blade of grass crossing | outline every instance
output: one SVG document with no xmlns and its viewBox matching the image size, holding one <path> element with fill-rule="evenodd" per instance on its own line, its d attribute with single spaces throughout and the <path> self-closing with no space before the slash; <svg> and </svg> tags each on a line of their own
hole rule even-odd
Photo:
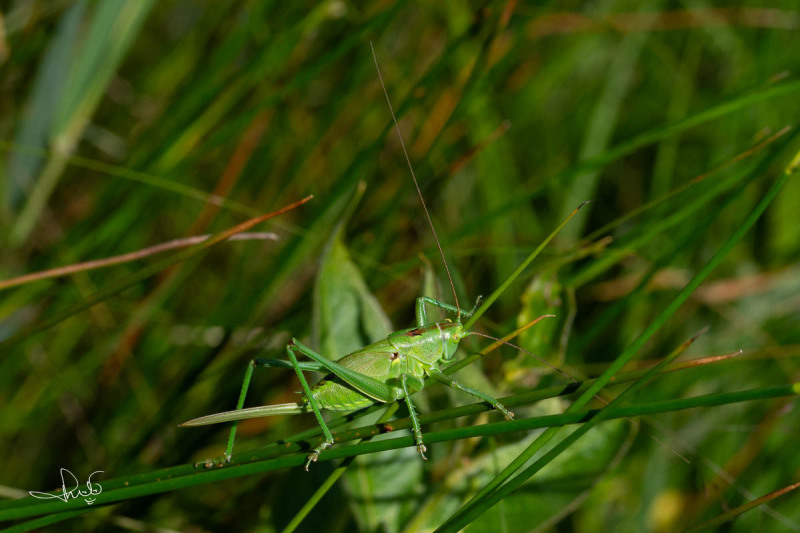
<svg viewBox="0 0 800 533">
<path fill-rule="evenodd" d="M 687 530 L 687 533 L 696 533 L 716 527 L 734 519 L 740 515 L 787 493 L 800 488 L 800 482 L 782 488 L 731 510 L 713 519 L 698 525 Z"/>
<path fill-rule="evenodd" d="M 757 221 L 787 181 L 790 174 L 787 169 L 775 182 L 759 203 L 728 240 L 706 264 L 703 268 L 630 346 L 609 367 L 588 390 L 577 399 L 566 412 L 570 413 L 582 408 L 616 374 L 686 300 L 702 282 L 719 264 L 741 238 Z M 514 472 L 506 470 L 498 476 L 483 490 L 466 504 L 436 531 L 456 531 L 464 527 L 503 498 L 507 494 L 515 490 L 559 453 L 561 449 L 556 447 L 557 453 L 548 454 L 513 479 L 507 481 Z M 560 428 L 552 428 L 540 436 L 514 463 L 522 465 L 529 459 L 560 431 Z M 567 438 L 572 442 L 588 431 L 581 428 Z M 587 424 L 589 428 L 598 422 Z M 496 488 L 505 483 L 504 487 Z"/>
<path fill-rule="evenodd" d="M 140 282 L 172 265 L 186 260 L 192 257 L 213 245 L 223 241 L 238 233 L 245 231 L 257 224 L 296 208 L 310 200 L 312 195 L 278 210 L 249 220 L 232 228 L 215 234 L 206 240 L 189 248 L 174 254 L 167 258 L 157 261 L 99 291 L 80 303 L 55 316 L 30 326 L 0 342 L 0 353 L 8 353 L 8 348 L 33 334 L 47 329 L 63 321 L 77 313 L 94 305 L 135 284 Z"/>
<path fill-rule="evenodd" d="M 341 477 L 356 458 L 358 456 L 351 456 L 344 460 L 328 477 L 305 503 L 283 530 L 283 533 L 292 533 L 323 497 L 333 486 L 337 480 Z M 399 407 L 396 402 L 388 405 L 376 424 L 381 424 L 389 421 Z M 367 437 L 361 441 L 367 441 L 372 437 Z"/>
<path fill-rule="evenodd" d="M 588 203 L 588 201 L 581 204 L 571 212 L 555 230 L 517 267 L 514 271 L 483 303 L 464 324 L 464 329 L 469 330 L 472 325 L 477 321 L 488 308 L 517 278 L 539 254 L 555 236 L 578 212 L 583 207 Z"/>
<path fill-rule="evenodd" d="M 515 198 L 468 224 L 450 236 L 451 241 L 457 240 L 474 230 L 476 226 L 484 226 L 501 217 L 507 216 L 508 212 L 547 192 L 558 184 L 571 181 L 576 175 L 602 168 L 642 148 L 716 119 L 724 117 L 737 111 L 754 105 L 760 102 L 784 96 L 800 90 L 800 80 L 794 80 L 751 91 L 683 119 L 644 132 L 607 150 L 597 156 L 581 161 L 550 179 L 545 184 L 520 192 Z"/>
<path fill-rule="evenodd" d="M 703 217 L 699 223 L 695 222 L 692 226 L 702 228 L 709 227 L 712 222 L 730 202 L 743 193 L 748 186 L 771 167 L 784 148 L 800 133 L 795 128 L 790 135 L 778 144 L 772 154 L 765 157 L 754 167 L 738 172 L 706 191 L 697 194 L 700 204 L 711 201 L 722 192 L 735 184 L 735 190 L 725 196 L 717 209 Z M 689 244 L 703 234 L 692 230 L 683 239 L 677 239 L 673 250 L 657 259 L 640 280 L 636 288 L 620 300 L 594 322 L 585 335 L 570 348 L 576 353 L 582 352 L 595 336 L 599 334 L 624 308 L 637 294 L 645 290 L 650 279 L 664 266 L 670 264 L 682 249 L 687 249 Z M 575 286 L 580 286 L 618 262 L 621 256 L 615 261 L 593 266 L 575 275 L 570 282 Z M 645 242 L 657 235 L 665 233 L 672 224 L 658 223 L 658 232 L 647 232 L 641 237 L 634 238 L 634 242 Z M 693 213 L 699 209 L 690 207 L 698 202 L 689 201 L 675 216 L 679 216 L 679 222 L 686 222 L 686 209 Z M 622 247 L 627 249 L 633 246 L 629 243 Z M 785 127 L 782 132 L 787 132 Z"/>
<path fill-rule="evenodd" d="M 102 483 L 104 489 L 95 502 L 94 507 L 127 500 L 230 479 L 269 472 L 289 467 L 302 465 L 306 460 L 307 453 L 303 452 L 244 464 L 236 464 L 222 469 L 196 470 L 190 465 L 183 465 L 175 468 L 185 474 L 165 475 L 164 469 L 144 474 L 113 479 Z M 607 419 L 632 417 L 700 407 L 706 407 L 783 397 L 800 394 L 800 383 L 674 400 L 668 400 L 609 410 L 603 414 Z M 589 410 L 570 414 L 550 415 L 540 417 L 458 428 L 426 433 L 426 440 L 431 443 L 446 442 L 475 437 L 483 437 L 556 425 L 577 424 L 597 416 L 601 410 Z M 0 520 L 9 520 L 51 513 L 59 514 L 75 510 L 86 511 L 86 503 L 75 498 L 67 502 L 25 498 L 0 503 Z M 360 443 L 329 450 L 327 455 L 320 458 L 320 462 L 414 446 L 413 436 L 408 436 Z"/>
</svg>

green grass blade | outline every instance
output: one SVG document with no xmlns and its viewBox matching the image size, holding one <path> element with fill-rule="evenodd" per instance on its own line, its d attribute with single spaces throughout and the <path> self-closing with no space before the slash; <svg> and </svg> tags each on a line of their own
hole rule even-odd
<svg viewBox="0 0 800 533">
<path fill-rule="evenodd" d="M 113 2 L 96 4 L 89 30 L 78 56 L 72 66 L 66 90 L 62 93 L 54 122 L 50 133 L 54 146 L 54 157 L 48 160 L 12 230 L 9 239 L 12 246 L 17 246 L 27 239 L 65 167 L 69 155 L 73 150 L 119 65 L 140 29 L 153 5 L 153 0 L 133 0 L 124 2 Z"/>
<path fill-rule="evenodd" d="M 544 185 L 515 194 L 512 200 L 498 207 L 459 231 L 452 238 L 458 238 L 505 216 L 520 206 L 526 204 L 533 198 L 541 196 L 553 187 L 572 180 L 575 176 L 600 169 L 647 146 L 709 122 L 726 116 L 764 101 L 785 96 L 800 91 L 800 80 L 792 80 L 779 83 L 750 91 L 717 105 L 674 122 L 648 130 L 625 141 L 594 157 L 581 161 L 550 179 Z"/>
<path fill-rule="evenodd" d="M 3 529 L 3 533 L 19 533 L 38 530 L 46 526 L 72 519 L 87 513 L 90 509 L 79 510 L 59 513 L 57 512 L 47 515 Z"/>
<path fill-rule="evenodd" d="M 581 204 L 571 212 L 553 232 L 538 246 L 528 256 L 514 271 L 482 304 L 464 324 L 464 328 L 468 330 L 512 283 L 515 281 L 558 233 L 579 211 L 583 207 L 588 204 L 588 201 Z"/>
<path fill-rule="evenodd" d="M 734 246 L 761 216 L 789 178 L 789 173 L 785 172 L 776 180 L 757 206 L 745 219 L 726 242 L 662 312 L 622 354 L 616 359 L 591 387 L 578 398 L 566 412 L 573 412 L 584 407 L 636 353 L 685 301 L 731 250 Z M 503 495 L 513 491 L 543 466 L 547 461 L 538 461 L 516 477 L 508 481 L 514 472 L 508 471 L 488 485 L 489 489 L 482 492 L 464 505 L 461 510 L 442 526 L 441 531 L 457 531 L 502 499 Z M 514 464 L 521 466 L 559 432 L 557 428 L 546 431 Z M 583 433 L 580 428 L 568 438 L 578 439 Z M 557 455 L 546 455 L 548 461 Z M 587 425 L 586 431 L 593 426 Z"/>
<path fill-rule="evenodd" d="M 95 505 L 102 505 L 227 480 L 303 465 L 307 457 L 302 453 L 244 464 L 236 464 L 222 468 L 206 470 L 196 470 L 191 464 L 171 468 L 169 472 L 161 471 L 114 479 L 99 482 L 104 489 L 97 497 Z M 608 418 L 621 418 L 703 407 L 725 405 L 758 400 L 791 396 L 800 394 L 800 383 L 750 390 L 649 403 L 623 408 L 610 409 L 603 415 Z M 606 410 L 589 410 L 531 419 L 507 421 L 426 433 L 426 441 L 433 443 L 514 432 L 549 426 L 580 423 L 585 420 L 592 420 Z M 26 498 L 19 500 L 0 502 L 0 520 L 10 520 L 52 513 L 60 513 L 80 509 L 85 511 L 86 504 L 81 500 L 55 501 Z M 405 436 L 396 438 L 335 447 L 320 456 L 320 462 L 414 446 L 413 436 Z"/>
<path fill-rule="evenodd" d="M 49 329 L 76 314 L 160 272 L 170 266 L 188 260 L 210 247 L 227 239 L 234 234 L 245 231 L 253 226 L 297 207 L 313 198 L 310 196 L 273 212 L 252 219 L 227 230 L 213 235 L 205 241 L 153 263 L 99 291 L 84 301 L 52 317 L 43 320 L 24 329 L 0 342 L 0 353 L 8 353 L 9 348 L 36 333 Z"/>
<path fill-rule="evenodd" d="M 34 147 L 41 149 L 48 140 L 48 134 L 64 88 L 69 62 L 69 55 L 79 35 L 80 25 L 87 6 L 87 1 L 75 3 L 61 18 L 54 38 L 48 47 L 38 68 L 36 78 L 32 89 L 23 121 L 15 136 L 13 144 Z M 40 166 L 40 161 L 30 153 L 16 152 L 9 159 L 9 174 L 15 178 L 8 183 L 9 204 L 16 207 L 21 200 L 23 192 L 31 189 L 34 184 L 34 177 Z"/>
</svg>

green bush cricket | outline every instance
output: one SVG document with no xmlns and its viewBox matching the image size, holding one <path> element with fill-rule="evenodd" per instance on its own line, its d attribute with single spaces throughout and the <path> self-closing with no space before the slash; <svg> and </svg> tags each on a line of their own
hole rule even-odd
<svg viewBox="0 0 800 533">
<path fill-rule="evenodd" d="M 416 327 L 393 332 L 385 338 L 344 356 L 334 362 L 293 338 L 287 344 L 286 351 L 289 361 L 255 358 L 248 366 L 235 410 L 208 415 L 185 422 L 179 426 L 198 426 L 234 421 L 224 455 L 224 462 L 230 462 L 236 433 L 236 421 L 267 416 L 313 412 L 326 439 L 308 455 L 305 469 L 318 460 L 321 453 L 333 445 L 334 439 L 320 411 L 352 411 L 380 403 L 390 403 L 401 399 L 405 401 L 412 423 L 412 431 L 417 449 L 422 459 L 426 459 L 422 431 L 411 397 L 425 386 L 425 378 L 431 378 L 449 387 L 473 396 L 490 405 L 510 420 L 514 415 L 494 398 L 456 381 L 441 371 L 440 364 L 452 362 L 461 339 L 472 334 L 494 339 L 522 351 L 527 351 L 503 340 L 467 330 L 486 309 L 583 205 L 574 210 L 489 298 L 483 306 L 479 297 L 471 311 L 461 310 L 447 263 L 404 143 L 373 49 L 373 59 L 416 190 L 439 251 L 453 294 L 455 306 L 424 296 L 416 298 Z M 243 408 L 253 371 L 257 367 L 293 368 L 301 383 L 303 394 L 299 402 Z M 427 315 L 427 305 L 455 314 L 455 321 L 430 321 Z M 305 370 L 327 374 L 322 380 L 310 387 L 304 375 Z M 313 361 L 301 362 L 296 358 L 299 352 Z M 463 316 L 470 318 L 465 324 L 460 323 Z M 552 367 L 549 363 L 534 355 L 537 359 Z"/>
</svg>

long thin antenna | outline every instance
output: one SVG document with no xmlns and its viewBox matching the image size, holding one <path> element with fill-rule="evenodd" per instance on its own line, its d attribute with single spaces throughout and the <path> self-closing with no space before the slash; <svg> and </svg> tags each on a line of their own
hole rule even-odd
<svg viewBox="0 0 800 533">
<path fill-rule="evenodd" d="M 475 335 L 491 339 L 511 347 L 532 356 L 541 362 L 564 376 L 575 383 L 579 383 L 576 379 L 564 371 L 537 355 L 523 348 L 499 338 L 494 337 L 486 334 L 474 331 L 470 331 L 469 335 Z"/>
<path fill-rule="evenodd" d="M 452 290 L 457 311 L 457 319 L 460 323 L 461 311 L 458 299 L 450 271 L 445 259 L 444 253 L 421 191 L 420 187 L 416 178 L 410 158 L 406 149 L 402 135 L 384 82 L 382 77 L 374 47 L 370 40 L 370 45 L 378 77 L 388 104 L 401 145 L 422 206 L 434 237 Z"/>
</svg>

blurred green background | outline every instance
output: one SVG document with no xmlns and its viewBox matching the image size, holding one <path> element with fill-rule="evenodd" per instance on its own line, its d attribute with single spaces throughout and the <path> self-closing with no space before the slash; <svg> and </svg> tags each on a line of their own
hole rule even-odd
<svg viewBox="0 0 800 533">
<path fill-rule="evenodd" d="M 452 295 L 393 127 L 369 49 L 372 40 L 421 187 L 444 248 L 462 307 L 491 292 L 581 201 L 592 200 L 477 324 L 478 330 L 501 337 L 545 312 L 558 315 L 529 329 L 517 342 L 579 378 L 598 375 L 642 332 L 742 223 L 800 150 L 795 130 L 800 122 L 800 13 L 794 0 L 711 3 L 704 1 L 430 2 L 39 1 L 4 1 L 0 16 L 0 280 L 139 250 L 173 239 L 213 233 L 313 194 L 312 201 L 251 231 L 271 232 L 215 246 L 175 267 L 144 276 L 161 255 L 50 280 L 28 282 L 0 290 L 0 496 L 8 500 L 57 487 L 59 467 L 101 482 L 221 455 L 228 427 L 176 428 L 184 420 L 234 407 L 247 361 L 254 357 L 280 357 L 291 335 L 336 358 L 331 347 L 366 344 L 389 321 L 396 330 L 414 324 L 413 299 L 424 293 L 452 302 Z M 512 496 L 469 525 L 471 531 L 674 531 L 693 525 L 800 480 L 797 402 L 790 397 L 681 411 L 601 424 Z M 705 326 L 711 327 L 682 357 L 692 359 L 743 351 L 738 358 L 661 375 L 634 399 L 634 404 L 800 382 L 800 184 L 795 175 L 714 273 L 641 349 L 629 369 L 653 365 Z M 516 431 L 495 437 L 434 444 L 427 464 L 411 448 L 359 457 L 299 526 L 304 531 L 428 531 L 438 526 L 537 434 Z M 334 467 L 322 461 L 307 474 L 299 467 L 160 493 L 97 508 L 50 527 L 78 531 L 281 531 Z M 503 347 L 460 373 L 457 378 L 499 396 L 563 382 L 564 378 L 523 353 Z M 790 493 L 721 526 L 727 531 L 800 531 L 800 495 Z M 241 424 L 237 450 L 254 449 L 315 425 L 312 415 L 252 420 Z M 295 401 L 300 386 L 290 370 L 257 371 L 247 405 Z M 474 401 L 433 384 L 416 397 L 422 413 Z M 565 411 L 568 397 L 514 410 L 519 418 Z M 501 420 L 491 413 L 424 427 L 425 431 Z M 112 295 L 109 289 L 137 274 L 145 278 Z M 464 356 L 488 343 L 464 342 Z"/>
</svg>

